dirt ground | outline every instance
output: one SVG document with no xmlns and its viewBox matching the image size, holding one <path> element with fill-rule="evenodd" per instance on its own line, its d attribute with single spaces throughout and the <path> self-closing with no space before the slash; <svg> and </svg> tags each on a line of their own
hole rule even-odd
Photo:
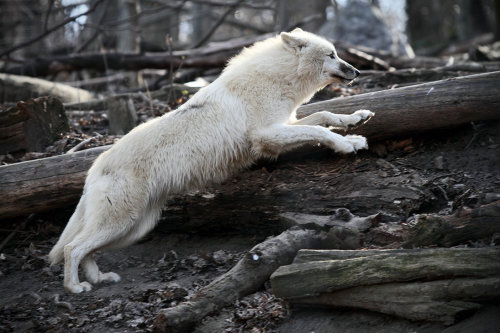
<svg viewBox="0 0 500 333">
<path fill-rule="evenodd" d="M 111 270 L 121 275 L 121 283 L 96 285 L 92 291 L 77 295 L 66 293 L 62 286 L 62 265 L 48 266 L 47 255 L 72 212 L 73 207 L 51 214 L 36 214 L 14 236 L 0 252 L 0 332 L 146 332 L 151 330 L 157 311 L 188 299 L 196 291 L 233 266 L 245 252 L 269 236 L 275 235 L 287 228 L 278 214 L 285 212 L 295 212 L 326 215 L 343 206 L 362 216 L 382 211 L 382 223 L 366 233 L 364 247 L 379 248 L 394 248 L 404 237 L 404 226 L 419 213 L 449 214 L 463 207 L 473 207 L 496 200 L 500 194 L 500 123 L 479 123 L 458 128 L 372 144 L 371 151 L 349 156 L 340 156 L 322 149 L 292 154 L 273 162 L 263 162 L 222 184 L 198 193 L 171 200 L 158 227 L 141 242 L 125 249 L 99 254 L 98 261 L 103 272 Z M 500 325 L 500 302 L 487 304 L 478 312 L 450 327 L 434 323 L 414 322 L 372 312 L 349 309 L 339 310 L 289 307 L 286 302 L 274 297 L 269 286 L 265 285 L 261 290 L 206 318 L 195 328 L 195 332 L 398 332 L 497 332 Z M 2 222 L 0 240 L 4 241 L 25 218 Z M 499 234 L 486 239 L 470 241 L 461 246 L 482 246 L 499 245 Z"/>
</svg>

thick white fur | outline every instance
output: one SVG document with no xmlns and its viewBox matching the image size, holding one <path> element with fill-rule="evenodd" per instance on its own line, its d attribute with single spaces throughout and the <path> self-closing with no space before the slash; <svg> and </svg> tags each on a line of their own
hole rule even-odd
<svg viewBox="0 0 500 333">
<path fill-rule="evenodd" d="M 154 227 L 166 198 L 172 195 L 197 189 L 210 183 L 223 181 L 233 172 L 250 165 L 260 157 L 275 157 L 280 153 L 305 144 L 322 144 L 340 153 L 350 153 L 367 147 L 366 138 L 354 135 L 342 136 L 318 125 L 345 127 L 358 124 L 374 115 L 370 111 L 360 110 L 351 115 L 336 115 L 329 112 L 320 112 L 296 121 L 295 111 L 299 106 L 310 99 L 316 91 L 333 82 L 354 79 L 359 73 L 353 67 L 339 59 L 332 44 L 315 35 L 297 29 L 291 32 L 257 43 L 232 59 L 220 77 L 210 85 L 202 89 L 177 110 L 138 126 L 107 151 L 98 157 L 89 171 L 81 200 L 57 243 L 48 255 L 52 263 L 64 262 L 64 286 L 68 291 L 76 293 L 91 290 L 91 284 L 103 281 L 119 281 L 120 277 L 113 272 L 105 273 L 100 272 L 92 255 L 97 250 L 121 247 L 135 242 Z M 79 282 L 78 269 L 80 263 L 89 282 Z"/>
</svg>

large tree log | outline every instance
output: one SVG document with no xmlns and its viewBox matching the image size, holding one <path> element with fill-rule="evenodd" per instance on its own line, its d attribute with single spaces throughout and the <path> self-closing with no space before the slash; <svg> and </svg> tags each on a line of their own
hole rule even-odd
<svg viewBox="0 0 500 333">
<path fill-rule="evenodd" d="M 50 211 L 59 207 L 74 204 L 81 194 L 86 174 L 92 163 L 98 155 L 110 147 L 106 146 L 86 150 L 70 154 L 19 163 L 0 167 L 0 197 L 2 198 L 0 206 L 0 219 L 14 216 L 30 214 L 32 212 Z"/>
<path fill-rule="evenodd" d="M 335 99 L 303 106 L 297 112 L 299 116 L 305 116 L 319 110 L 330 110 L 337 113 L 349 113 L 361 108 L 369 108 L 377 113 L 369 123 L 357 129 L 356 132 L 367 136 L 370 141 L 434 129 L 455 126 L 472 121 L 491 119 L 500 119 L 499 107 L 500 103 L 500 72 L 494 72 L 429 83 L 415 86 Z M 89 168 L 92 160 L 97 154 L 89 152 L 88 157 L 81 162 L 74 161 L 72 155 L 57 157 L 57 168 L 53 169 L 46 178 L 42 173 L 33 173 L 29 163 L 44 170 L 52 164 L 52 160 L 27 161 L 20 170 L 16 165 L 0 166 L 0 195 L 4 200 L 0 207 L 0 216 L 11 216 L 43 211 L 54 208 L 58 201 L 62 205 L 78 200 L 79 193 L 76 188 L 83 188 L 83 176 L 70 180 L 76 191 L 67 192 L 63 186 L 54 186 L 53 190 L 60 189 L 47 196 L 46 187 L 52 181 L 57 181 L 58 172 L 63 176 L 71 174 L 74 163 L 81 163 L 80 172 Z M 388 205 L 395 197 L 403 197 L 418 201 L 422 194 L 409 187 L 384 189 L 368 189 L 366 198 L 373 201 L 376 207 L 378 198 Z M 341 199 L 355 204 L 360 200 L 350 197 Z M 50 199 L 52 203 L 45 208 L 44 198 Z M 362 179 L 363 175 L 359 175 L 356 180 Z M 29 180 L 31 188 L 25 185 Z M 264 195 L 263 200 L 269 201 Z M 340 203 L 340 208 L 346 203 Z"/>
<path fill-rule="evenodd" d="M 325 293 L 315 297 L 292 299 L 291 302 L 301 304 L 364 309 L 394 315 L 412 320 L 418 320 L 440 322 L 446 325 L 451 325 L 458 319 L 478 309 L 481 305 L 474 302 L 496 299 L 500 298 L 500 277 L 478 279 L 470 278 L 460 278 L 423 282 L 401 283 L 391 283 L 351 288 L 331 293 Z"/>
<path fill-rule="evenodd" d="M 4 154 L 21 151 L 41 151 L 48 146 L 61 137 L 61 134 L 67 132 L 69 128 L 68 122 L 63 105 L 59 100 L 50 96 L 31 99 L 25 102 L 21 101 L 14 106 L 5 110 L 0 110 L 0 154 Z"/>
<path fill-rule="evenodd" d="M 479 74 L 426 83 L 412 86 L 334 99 L 302 106 L 297 112 L 297 117 L 301 118 L 316 112 L 326 110 L 336 113 L 348 114 L 360 109 L 369 109 L 376 114 L 366 126 L 356 129 L 356 133 L 363 135 L 373 141 L 390 137 L 404 135 L 442 128 L 449 128 L 474 121 L 496 119 L 500 119 L 500 71 L 491 73 Z"/>
<path fill-rule="evenodd" d="M 90 100 L 97 97 L 93 94 L 86 90 L 73 87 L 65 84 L 53 82 L 41 79 L 18 75 L 10 75 L 0 73 L 0 103 L 11 102 L 15 102 L 32 98 L 49 95 L 57 98 L 64 102 L 82 102 Z"/>
<path fill-rule="evenodd" d="M 409 250 L 405 249 L 389 250 L 299 250 L 291 266 L 303 267 L 284 280 L 272 280 L 273 290 L 280 297 L 289 297 L 290 302 L 300 304 L 312 304 L 324 306 L 360 308 L 398 316 L 413 320 L 439 321 L 447 325 L 454 323 L 456 319 L 477 309 L 481 306 L 475 302 L 500 298 L 500 277 L 498 273 L 499 259 L 494 257 L 500 252 L 498 248 L 480 249 L 419 249 Z M 448 278 L 459 275 L 467 276 L 462 267 L 475 258 L 477 252 L 482 259 L 485 250 L 493 269 L 488 273 L 481 273 L 478 278 L 460 277 L 451 280 Z M 417 272 L 414 276 L 406 275 L 408 271 L 421 269 L 432 270 L 445 256 L 450 258 L 442 262 L 450 273 L 432 271 L 429 275 Z M 326 270 L 330 271 L 332 284 L 325 284 L 323 279 Z M 310 296 L 310 291 L 305 291 L 301 285 L 312 285 L 317 295 Z M 337 270 L 330 270 L 328 265 L 335 261 L 339 266 Z M 343 289 L 348 278 L 355 282 L 347 288 Z M 374 281 L 374 276 L 386 275 L 382 280 Z M 489 270 L 490 265 L 482 261 L 483 269 Z M 294 284 L 289 278 L 301 280 L 300 284 Z M 316 269 L 310 269 L 310 263 L 316 263 Z M 411 282 L 393 282 L 402 280 L 411 280 Z M 352 264 L 359 263 L 362 258 L 361 267 Z M 444 278 L 443 280 L 429 281 L 436 278 Z M 304 297 L 296 296 L 303 293 L 308 295 Z M 323 269 L 323 273 L 317 274 L 317 270 Z M 425 281 L 413 281 L 418 278 Z M 275 274 L 280 274 L 281 267 Z M 323 286 L 318 288 L 318 284 Z"/>
<path fill-rule="evenodd" d="M 279 297 L 290 298 L 298 298 L 314 296 L 323 293 L 336 291 L 353 287 L 395 282 L 465 277 L 485 278 L 500 275 L 500 247 L 492 248 L 451 248 L 425 249 L 402 252 L 389 253 L 341 260 L 319 261 L 314 261 L 280 267 L 271 277 L 271 282 L 274 293 Z"/>
</svg>

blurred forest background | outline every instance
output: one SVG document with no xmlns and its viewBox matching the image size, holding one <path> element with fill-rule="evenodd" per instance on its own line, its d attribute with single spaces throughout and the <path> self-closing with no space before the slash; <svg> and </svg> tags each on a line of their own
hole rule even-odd
<svg viewBox="0 0 500 333">
<path fill-rule="evenodd" d="M 119 52 L 126 53 L 168 52 L 201 47 L 212 41 L 223 41 L 239 37 L 247 38 L 268 33 L 284 31 L 299 27 L 332 39 L 412 58 L 416 55 L 438 56 L 467 50 L 471 43 L 490 43 L 500 38 L 500 0 L 445 0 L 441 1 L 423 0 L 373 0 L 369 1 L 325 0 L 306 1 L 298 0 L 181 0 L 177 1 L 157 0 L 0 0 L 0 66 L 0 71 L 28 75 L 54 74 L 50 80 L 65 81 L 80 81 L 93 77 L 95 73 L 58 70 L 37 73 L 26 70 L 22 73 L 5 69 L 19 66 L 38 58 L 48 58 L 61 55 L 74 54 Z M 143 84 L 140 77 L 127 83 L 131 86 Z M 92 68 L 90 63 L 80 67 Z"/>
</svg>

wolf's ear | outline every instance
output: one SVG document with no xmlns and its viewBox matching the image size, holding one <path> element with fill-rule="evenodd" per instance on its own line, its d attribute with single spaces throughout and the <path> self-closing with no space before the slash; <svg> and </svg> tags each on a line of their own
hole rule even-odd
<svg viewBox="0 0 500 333">
<path fill-rule="evenodd" d="M 307 45 L 306 41 L 297 36 L 292 33 L 282 32 L 280 35 L 281 38 L 285 47 L 290 50 L 295 52 L 299 52 L 300 51 Z"/>
<path fill-rule="evenodd" d="M 295 29 L 290 32 L 292 33 L 302 32 L 304 31 L 300 28 L 299 27 L 295 28 Z"/>
</svg>

